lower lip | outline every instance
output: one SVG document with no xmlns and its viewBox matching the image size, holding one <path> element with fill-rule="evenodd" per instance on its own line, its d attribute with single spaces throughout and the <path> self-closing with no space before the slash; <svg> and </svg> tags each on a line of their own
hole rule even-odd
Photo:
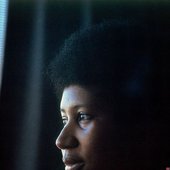
<svg viewBox="0 0 170 170">
<path fill-rule="evenodd" d="M 67 165 L 65 166 L 65 170 L 81 170 L 83 168 L 84 164 L 85 163 L 76 163 L 72 165 Z"/>
</svg>

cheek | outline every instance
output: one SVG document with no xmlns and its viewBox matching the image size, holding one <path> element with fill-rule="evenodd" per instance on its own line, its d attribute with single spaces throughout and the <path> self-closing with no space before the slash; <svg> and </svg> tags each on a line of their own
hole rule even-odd
<svg viewBox="0 0 170 170">
<path fill-rule="evenodd" d="M 85 160 L 87 164 L 87 168 L 88 170 L 92 170 L 96 169 L 97 170 L 102 169 L 102 170 L 106 168 L 106 163 L 110 168 L 110 164 L 108 161 L 111 159 L 107 160 L 110 156 L 111 158 L 112 150 L 109 143 L 110 143 L 110 135 L 105 124 L 96 123 L 92 123 L 88 128 L 81 133 L 80 147 L 80 151 L 81 155 Z"/>
<path fill-rule="evenodd" d="M 83 131 L 79 133 L 80 145 L 83 153 L 89 155 L 89 154 L 94 155 L 92 154 L 99 155 L 97 154 L 105 152 L 111 147 L 108 147 L 108 143 L 110 138 L 110 135 L 107 129 L 106 130 L 106 125 L 104 122 L 103 124 L 98 122 L 92 122 L 86 129 L 82 130 Z"/>
</svg>

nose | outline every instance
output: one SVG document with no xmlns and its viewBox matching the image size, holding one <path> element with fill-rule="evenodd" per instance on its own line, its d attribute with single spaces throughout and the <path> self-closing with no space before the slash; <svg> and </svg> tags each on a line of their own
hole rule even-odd
<svg viewBox="0 0 170 170">
<path fill-rule="evenodd" d="M 79 144 L 79 142 L 72 127 L 70 127 L 66 125 L 62 130 L 56 140 L 56 146 L 60 149 L 62 150 L 63 149 L 76 148 Z"/>
</svg>

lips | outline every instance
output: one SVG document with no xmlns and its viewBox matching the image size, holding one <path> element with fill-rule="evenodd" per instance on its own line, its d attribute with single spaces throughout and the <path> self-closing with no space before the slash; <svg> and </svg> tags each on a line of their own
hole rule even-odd
<svg viewBox="0 0 170 170">
<path fill-rule="evenodd" d="M 83 161 L 79 157 L 73 156 L 66 156 L 68 157 L 63 157 L 63 161 L 65 165 L 65 170 L 82 170 L 83 166 L 85 165 Z"/>
</svg>

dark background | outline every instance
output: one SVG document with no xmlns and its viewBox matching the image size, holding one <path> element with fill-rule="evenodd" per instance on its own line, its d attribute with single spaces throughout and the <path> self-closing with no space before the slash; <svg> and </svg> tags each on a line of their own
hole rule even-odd
<svg viewBox="0 0 170 170">
<path fill-rule="evenodd" d="M 61 127 L 61 123 L 59 118 L 57 101 L 51 85 L 45 74 L 46 67 L 50 61 L 55 56 L 61 45 L 70 34 L 78 29 L 93 23 L 98 23 L 104 20 L 109 19 L 125 18 L 139 20 L 151 25 L 154 31 L 159 34 L 160 29 L 165 40 L 161 46 L 163 53 L 154 58 L 155 75 L 157 83 L 156 85 L 159 89 L 158 93 L 160 93 L 162 104 L 158 109 L 165 114 L 165 118 L 169 118 L 169 84 L 169 65 L 168 61 L 169 53 L 165 50 L 169 45 L 168 39 L 170 32 L 170 3 L 166 1 L 95 1 L 89 4 L 84 1 L 51 1 L 15 0 L 9 2 L 9 8 L 7 30 L 3 77 L 1 93 L 1 108 L 0 124 L 1 128 L 0 145 L 0 170 L 43 170 L 62 169 L 61 156 L 55 145 L 55 140 Z M 25 121 L 30 111 L 31 117 L 27 127 Z M 168 135 L 168 125 L 166 128 L 164 136 Z M 165 138 L 168 144 L 168 138 Z M 37 156 L 32 158 L 32 155 Z M 34 109 L 32 112 L 30 108 Z"/>
</svg>

